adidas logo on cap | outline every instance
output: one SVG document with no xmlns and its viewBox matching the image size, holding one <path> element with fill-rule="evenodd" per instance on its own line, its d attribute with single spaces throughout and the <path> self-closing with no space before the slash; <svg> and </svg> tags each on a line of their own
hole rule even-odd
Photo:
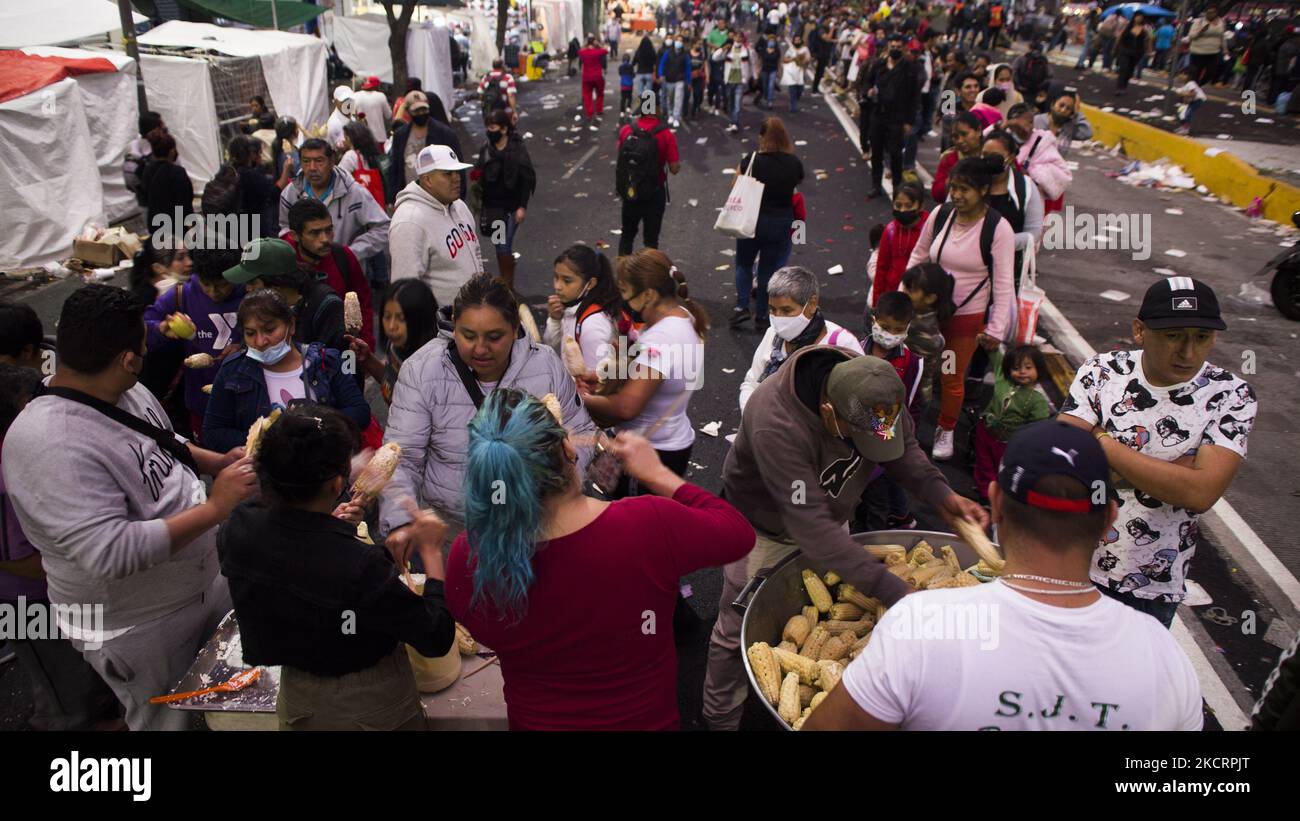
<svg viewBox="0 0 1300 821">
<path fill-rule="evenodd" d="M 1197 310 L 1197 297 L 1181 297 L 1173 299 L 1173 310 L 1188 311 L 1193 311 Z"/>
</svg>

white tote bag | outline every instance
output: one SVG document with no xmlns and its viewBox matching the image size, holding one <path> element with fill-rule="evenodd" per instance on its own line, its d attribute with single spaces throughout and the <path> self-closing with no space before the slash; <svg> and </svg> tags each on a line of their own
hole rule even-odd
<svg viewBox="0 0 1300 821">
<path fill-rule="evenodd" d="M 727 200 L 718 216 L 714 229 L 725 235 L 734 238 L 751 238 L 755 236 L 757 220 L 759 215 L 764 184 L 752 176 L 752 167 L 758 151 L 751 155 L 750 162 L 744 173 L 737 176 Z"/>
<path fill-rule="evenodd" d="M 1023 269 L 1019 293 L 1016 299 L 1016 307 L 1013 324 L 1012 333 L 1009 337 L 1011 344 L 1033 344 L 1037 331 L 1039 312 L 1046 292 L 1038 286 L 1036 280 L 1036 256 L 1032 243 L 1026 248 L 1023 254 Z"/>
</svg>

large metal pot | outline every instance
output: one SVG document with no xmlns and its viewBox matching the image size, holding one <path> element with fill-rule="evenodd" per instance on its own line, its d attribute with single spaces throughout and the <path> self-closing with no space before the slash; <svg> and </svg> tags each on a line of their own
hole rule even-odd
<svg viewBox="0 0 1300 821">
<path fill-rule="evenodd" d="M 731 606 L 743 615 L 741 631 L 741 652 L 752 693 L 761 693 L 745 651 L 753 642 L 764 641 L 775 647 L 780 641 L 783 627 L 790 617 L 799 613 L 808 600 L 800 575 L 804 569 L 811 569 L 820 576 L 833 569 L 816 563 L 801 552 L 796 552 L 769 568 L 761 570 L 748 582 Z M 855 534 L 851 537 L 861 545 L 898 544 L 910 549 L 924 539 L 937 551 L 942 545 L 950 545 L 964 568 L 979 562 L 979 557 L 971 547 L 954 534 L 920 530 L 886 530 Z M 777 714 L 775 706 L 760 698 L 762 704 L 781 727 L 791 729 Z"/>
</svg>

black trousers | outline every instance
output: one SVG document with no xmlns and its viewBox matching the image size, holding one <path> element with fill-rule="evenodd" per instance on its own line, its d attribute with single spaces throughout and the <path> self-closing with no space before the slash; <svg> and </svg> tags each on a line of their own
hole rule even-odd
<svg viewBox="0 0 1300 821">
<path fill-rule="evenodd" d="M 640 225 L 644 224 L 644 246 L 650 248 L 658 248 L 660 233 L 667 202 L 667 187 L 660 189 L 655 196 L 643 201 L 635 201 L 622 200 L 622 232 L 619 244 L 619 256 L 632 254 L 634 241 Z"/>
<path fill-rule="evenodd" d="M 903 124 L 889 122 L 882 117 L 877 117 L 871 124 L 871 173 L 874 188 L 881 188 L 884 169 L 884 156 L 888 153 L 893 185 L 898 186 L 902 181 Z"/>
<path fill-rule="evenodd" d="M 1132 77 L 1139 60 L 1141 56 L 1126 52 L 1120 52 L 1117 56 L 1117 90 L 1121 91 L 1126 90 Z"/>
<path fill-rule="evenodd" d="M 865 154 L 871 150 L 870 135 L 871 137 L 871 124 L 874 105 L 870 100 L 859 100 L 859 145 L 861 152 Z"/>
<path fill-rule="evenodd" d="M 684 449 L 674 451 L 656 450 L 662 464 L 680 477 L 685 478 L 689 465 L 689 459 L 693 448 L 693 444 Z M 611 498 L 615 500 L 632 496 L 647 495 L 648 491 L 624 473 L 620 479 Z"/>
<path fill-rule="evenodd" d="M 816 67 L 812 90 L 812 93 L 819 93 L 820 84 L 825 71 L 827 60 L 825 57 L 818 57 L 816 61 Z"/>
</svg>

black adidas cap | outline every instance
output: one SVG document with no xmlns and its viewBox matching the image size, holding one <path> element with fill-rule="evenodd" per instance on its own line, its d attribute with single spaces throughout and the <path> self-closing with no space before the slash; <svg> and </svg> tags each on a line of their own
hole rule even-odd
<svg viewBox="0 0 1300 821">
<path fill-rule="evenodd" d="M 1221 318 L 1218 300 L 1212 288 L 1201 281 L 1183 276 L 1174 276 L 1155 283 L 1145 293 L 1138 317 L 1146 326 L 1155 329 L 1184 328 L 1203 328 L 1226 331 L 1226 325 Z"/>
<path fill-rule="evenodd" d="M 1047 420 L 1023 427 L 1010 438 L 1001 462 L 998 477 L 999 488 L 1008 496 L 1033 507 L 1064 513 L 1085 513 L 1104 509 L 1113 492 L 1108 462 L 1097 440 L 1085 430 L 1054 420 Z M 1076 480 L 1091 491 L 1088 499 L 1065 499 L 1036 492 L 1035 487 L 1040 479 L 1053 475 L 1064 475 Z"/>
</svg>

